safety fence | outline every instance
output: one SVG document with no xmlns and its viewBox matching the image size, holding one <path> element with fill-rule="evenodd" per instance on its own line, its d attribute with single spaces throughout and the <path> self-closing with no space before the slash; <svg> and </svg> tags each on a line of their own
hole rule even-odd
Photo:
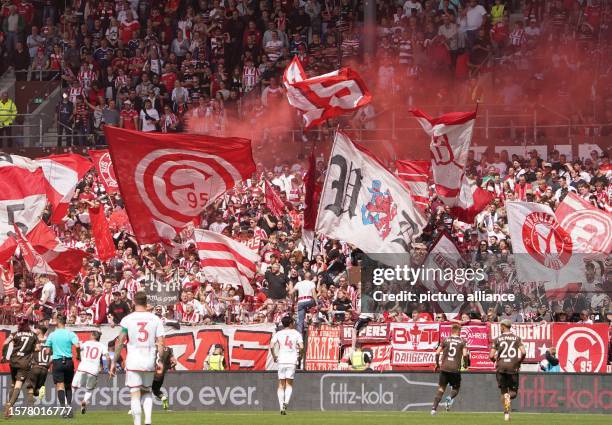
<svg viewBox="0 0 612 425">
<path fill-rule="evenodd" d="M 220 344 L 224 349 L 224 354 L 229 370 L 243 370 L 258 371 L 273 370 L 276 366 L 269 351 L 271 339 L 276 329 L 276 325 L 267 323 L 252 325 L 203 325 L 167 327 L 166 344 L 173 348 L 177 361 L 177 370 L 199 371 L 204 369 L 204 361 L 215 345 Z M 527 354 L 526 363 L 536 363 L 543 359 L 546 351 L 555 346 L 562 371 L 577 373 L 598 373 L 607 371 L 610 327 L 606 324 L 526 323 L 513 325 L 513 331 L 522 338 Z M 394 322 L 371 324 L 361 330 L 357 340 L 363 348 L 371 350 L 373 354 L 372 369 L 376 371 L 403 370 L 433 370 L 435 350 L 441 340 L 450 334 L 451 324 L 434 322 Z M 335 371 L 348 370 L 348 358 L 352 341 L 353 326 L 331 325 L 309 326 L 304 361 L 305 371 Z M 491 371 L 494 367 L 488 359 L 490 343 L 500 332 L 498 324 L 463 325 L 462 334 L 467 341 L 471 359 L 470 371 Z M 73 329 L 81 341 L 87 340 L 94 329 L 101 330 L 103 343 L 112 345 L 119 332 L 119 327 L 104 326 L 100 327 L 74 326 Z M 15 328 L 11 326 L 0 328 L 0 346 Z M 0 363 L 0 372 L 8 372 L 8 365 Z"/>
</svg>

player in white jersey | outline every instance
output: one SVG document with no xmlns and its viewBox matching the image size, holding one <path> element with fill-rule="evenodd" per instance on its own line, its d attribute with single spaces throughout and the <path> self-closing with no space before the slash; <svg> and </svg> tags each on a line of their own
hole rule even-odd
<svg viewBox="0 0 612 425">
<path fill-rule="evenodd" d="M 123 318 L 120 323 L 121 331 L 116 343 L 115 353 L 120 353 L 127 339 L 127 356 L 125 364 L 126 373 L 125 384 L 130 388 L 131 398 L 131 412 L 135 425 L 141 425 L 141 418 L 144 411 L 144 425 L 150 425 L 153 403 L 151 388 L 156 368 L 160 367 L 157 353 L 162 351 L 164 344 L 164 330 L 162 320 L 153 313 L 147 312 L 147 297 L 145 291 L 137 291 L 134 296 L 134 312 Z M 116 370 L 116 364 L 118 356 L 114 356 L 111 363 L 110 374 L 115 376 Z"/>
<path fill-rule="evenodd" d="M 80 362 L 72 382 L 72 389 L 85 388 L 86 390 L 84 397 L 80 404 L 81 406 L 81 413 L 85 414 L 87 405 L 97 384 L 97 378 L 101 368 L 101 360 L 104 355 L 108 364 L 110 360 L 107 344 L 100 343 L 101 332 L 97 331 L 93 331 L 88 341 L 81 343 L 78 350 L 80 358 Z"/>
<path fill-rule="evenodd" d="M 280 320 L 284 328 L 273 335 L 270 348 L 274 361 L 278 363 L 278 387 L 277 392 L 281 415 L 286 415 L 286 411 L 292 394 L 292 390 L 296 367 L 299 361 L 301 353 L 303 349 L 303 339 L 301 334 L 294 329 L 294 322 L 291 317 L 287 316 Z"/>
</svg>

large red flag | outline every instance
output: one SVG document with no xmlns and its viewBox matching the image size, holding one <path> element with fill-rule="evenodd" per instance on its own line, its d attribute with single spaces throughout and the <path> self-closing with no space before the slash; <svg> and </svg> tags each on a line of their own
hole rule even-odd
<svg viewBox="0 0 612 425">
<path fill-rule="evenodd" d="M 407 186 L 412 195 L 415 204 L 422 212 L 430 205 L 428 181 L 431 173 L 431 166 L 428 161 L 418 160 L 408 161 L 410 160 L 396 160 L 397 175 Z"/>
<path fill-rule="evenodd" d="M 265 197 L 266 205 L 271 211 L 274 215 L 278 217 L 282 216 L 283 212 L 284 212 L 285 206 L 283 202 L 280 198 L 278 194 L 272 186 L 265 180 Z"/>
<path fill-rule="evenodd" d="M 14 253 L 17 246 L 15 239 L 11 236 L 14 231 L 14 224 L 18 223 L 25 234 L 39 221 L 47 205 L 46 186 L 42 166 L 31 159 L 15 155 L 0 154 L 0 265 L 5 265 Z"/>
<path fill-rule="evenodd" d="M 607 212 L 596 207 L 576 194 L 569 192 L 554 213 L 561 226 L 571 237 L 576 252 L 586 255 L 590 257 L 605 256 L 612 252 L 612 215 Z"/>
<path fill-rule="evenodd" d="M 476 112 L 454 112 L 433 118 L 420 110 L 416 109 L 411 111 L 426 132 L 431 138 L 430 148 L 432 157 L 431 162 L 432 173 L 436 192 L 443 203 L 451 208 L 451 214 L 460 220 L 466 222 L 472 222 L 477 214 L 484 209 L 495 195 L 470 183 L 465 174 L 467 156 L 471 143 L 473 128 L 476 117 Z"/>
<path fill-rule="evenodd" d="M 181 229 L 195 218 L 218 197 L 235 186 L 237 182 L 248 179 L 255 170 L 250 140 L 239 138 L 222 138 L 203 135 L 146 133 L 105 126 L 105 133 L 119 186 L 135 236 L 141 244 L 172 241 Z"/>
<path fill-rule="evenodd" d="M 82 180 L 85 175 L 93 166 L 92 162 L 80 155 L 74 154 L 63 154 L 61 155 L 53 155 L 37 159 L 36 162 L 41 165 L 44 173 L 47 185 L 47 197 L 53 208 L 53 213 L 51 217 L 51 223 L 60 223 L 66 215 L 77 184 Z"/>
<path fill-rule="evenodd" d="M 322 184 L 317 181 L 316 159 L 313 151 L 310 155 L 309 160 L 309 168 L 304 178 L 305 190 L 305 197 L 304 220 L 303 228 L 306 230 L 310 230 L 314 231 L 316 223 L 316 219 L 319 201 L 322 188 Z"/>
<path fill-rule="evenodd" d="M 59 282 L 71 282 L 79 272 L 82 266 L 82 261 L 88 254 L 84 251 L 79 249 L 69 248 L 62 244 L 51 229 L 41 220 L 27 235 L 28 241 L 44 261 L 58 277 Z"/>
<path fill-rule="evenodd" d="M 88 152 L 92 159 L 97 173 L 103 184 L 107 193 L 114 193 L 119 191 L 118 185 L 109 151 L 107 150 L 89 150 Z"/>
<path fill-rule="evenodd" d="M 89 208 L 89 213 L 92 232 L 94 237 L 98 256 L 102 261 L 106 261 L 114 257 L 116 252 L 114 243 L 111 232 L 110 233 L 109 223 L 104 213 L 104 208 L 99 205 L 98 206 Z"/>
<path fill-rule="evenodd" d="M 331 118 L 356 110 L 370 102 L 372 97 L 365 83 L 356 71 L 348 67 L 308 79 L 297 56 L 296 55 L 284 72 L 283 80 L 287 93 L 287 97 L 290 104 L 302 112 L 306 128 L 320 124 Z"/>
</svg>

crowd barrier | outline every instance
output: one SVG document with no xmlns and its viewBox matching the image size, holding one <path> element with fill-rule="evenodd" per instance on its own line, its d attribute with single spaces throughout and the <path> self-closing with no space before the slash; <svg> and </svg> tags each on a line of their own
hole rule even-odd
<svg viewBox="0 0 612 425">
<path fill-rule="evenodd" d="M 438 374 L 420 372 L 390 373 L 355 373 L 329 372 L 297 373 L 289 410 L 328 411 L 403 411 L 429 410 L 437 387 Z M 172 410 L 201 410 L 222 411 L 227 410 L 264 411 L 278 410 L 277 398 L 270 395 L 276 393 L 276 373 L 272 372 L 168 372 L 163 387 L 167 393 Z M 520 377 L 520 386 L 517 399 L 513 403 L 513 410 L 522 412 L 589 413 L 610 413 L 612 409 L 612 378 L 599 374 L 552 374 L 522 373 Z M 461 390 L 452 410 L 500 413 L 500 404 L 495 373 L 463 373 Z M 124 376 L 121 374 L 111 380 L 101 377 L 91 399 L 90 410 L 122 410 L 127 412 L 130 407 L 130 397 L 128 388 L 124 386 Z M 49 376 L 46 384 L 47 392 L 42 402 L 38 402 L 34 407 L 56 406 L 56 394 Z M 3 404 L 6 400 L 6 395 L 10 386 L 10 375 L 0 375 L 0 397 Z M 74 395 L 77 401 L 83 397 L 83 389 L 77 389 Z M 156 414 L 161 409 L 159 400 L 154 399 Z"/>
<path fill-rule="evenodd" d="M 543 359 L 546 351 L 551 347 L 556 347 L 562 371 L 583 373 L 606 372 L 607 366 L 610 327 L 606 324 L 543 323 L 513 324 L 513 331 L 521 337 L 527 351 L 526 363 L 537 363 Z M 357 338 L 364 348 L 372 349 L 373 356 L 372 369 L 377 371 L 398 370 L 432 370 L 435 364 L 434 352 L 441 340 L 450 334 L 451 324 L 443 324 L 435 322 L 395 322 L 370 324 L 361 330 Z M 306 359 L 306 369 L 314 371 L 348 369 L 348 350 L 341 349 L 352 344 L 353 326 L 310 326 L 308 335 Z M 470 354 L 470 370 L 492 371 L 495 367 L 488 358 L 491 341 L 500 334 L 499 323 L 462 326 L 462 335 L 467 341 Z"/>
<path fill-rule="evenodd" d="M 178 363 L 176 369 L 180 371 L 202 371 L 205 359 L 214 345 L 220 344 L 223 348 L 229 370 L 266 371 L 276 367 L 269 350 L 271 339 L 276 329 L 274 324 L 258 324 L 254 325 L 209 325 L 183 326 L 179 329 L 167 327 L 166 344 L 172 348 Z M 556 347 L 562 371 L 577 373 L 596 373 L 609 371 L 607 364 L 611 328 L 606 324 L 544 323 L 513 324 L 513 331 L 522 338 L 527 354 L 525 364 L 535 364 L 542 360 L 547 349 Z M 361 329 L 357 339 L 364 347 L 372 350 L 375 357 L 371 366 L 374 371 L 419 370 L 432 371 L 434 364 L 434 352 L 440 340 L 450 334 L 451 324 L 432 322 L 394 322 L 390 323 L 373 323 Z M 304 366 L 307 371 L 344 371 L 350 369 L 347 362 L 354 328 L 350 325 L 311 325 L 308 329 Z M 493 339 L 499 335 L 499 323 L 462 326 L 462 336 L 467 340 L 471 358 L 470 371 L 493 371 L 493 365 L 488 358 L 489 348 Z M 101 330 L 103 344 L 112 343 L 119 333 L 119 327 L 71 326 L 81 341 L 87 340 L 92 330 Z M 13 330 L 15 326 L 2 326 L 0 330 L 0 347 Z M 0 373 L 9 371 L 8 364 L 0 364 Z"/>
</svg>

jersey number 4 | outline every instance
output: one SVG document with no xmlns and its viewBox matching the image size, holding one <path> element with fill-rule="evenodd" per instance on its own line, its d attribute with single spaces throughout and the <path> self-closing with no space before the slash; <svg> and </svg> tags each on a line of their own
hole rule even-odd
<svg viewBox="0 0 612 425">
<path fill-rule="evenodd" d="M 293 342 L 291 341 L 289 336 L 287 336 L 284 343 L 284 346 L 290 348 L 288 349 L 293 349 Z"/>
</svg>

